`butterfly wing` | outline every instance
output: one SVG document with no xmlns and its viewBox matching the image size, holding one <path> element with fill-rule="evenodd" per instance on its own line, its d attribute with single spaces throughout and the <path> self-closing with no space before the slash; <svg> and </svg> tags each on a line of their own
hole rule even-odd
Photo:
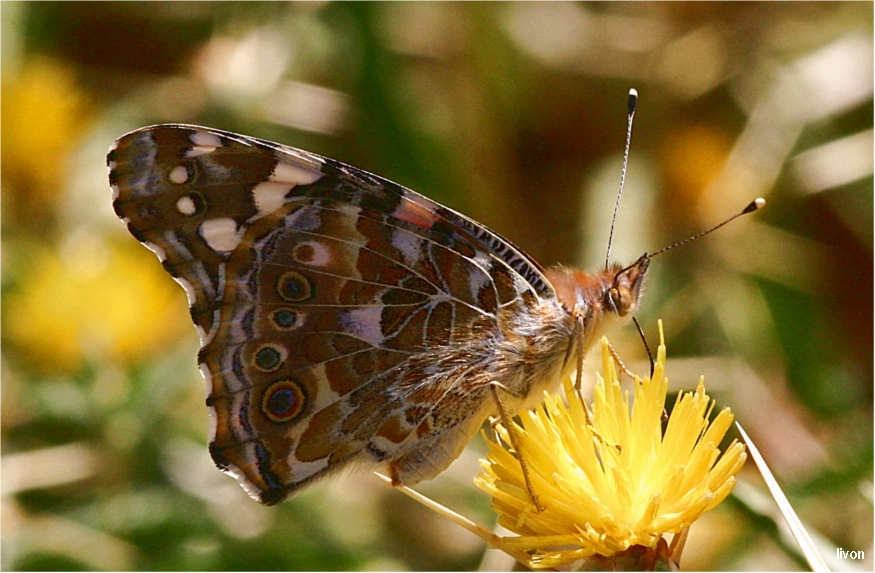
<svg viewBox="0 0 875 573">
<path fill-rule="evenodd" d="M 467 424 L 448 452 L 433 452 L 435 439 L 484 409 L 485 391 L 474 397 L 459 377 L 476 363 L 475 345 L 501 335 L 500 316 L 556 296 L 539 266 L 508 241 L 467 218 L 395 183 L 318 155 L 237 134 L 195 126 L 163 125 L 141 129 L 119 138 L 107 157 L 115 210 L 134 236 L 157 254 L 164 267 L 186 290 L 201 343 L 199 358 L 213 423 L 210 449 L 217 466 L 235 476 L 252 496 L 265 503 L 276 503 L 308 483 L 356 460 L 372 464 L 405 458 L 403 470 L 417 479 L 434 475 L 453 459 L 482 418 Z M 416 449 L 420 438 L 433 445 Z"/>
</svg>

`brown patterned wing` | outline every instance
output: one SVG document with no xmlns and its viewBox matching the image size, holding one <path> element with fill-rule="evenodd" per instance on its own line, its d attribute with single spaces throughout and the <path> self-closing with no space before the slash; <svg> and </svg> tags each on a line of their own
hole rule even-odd
<svg viewBox="0 0 875 573">
<path fill-rule="evenodd" d="M 486 359 L 491 342 L 501 335 L 501 314 L 518 314 L 542 299 L 556 299 L 539 266 L 506 241 L 473 221 L 392 182 L 321 156 L 253 138 L 197 126 L 161 125 L 138 130 L 121 137 L 109 152 L 108 163 L 115 210 L 134 236 L 157 254 L 165 269 L 185 288 L 201 342 L 199 360 L 208 388 L 207 402 L 213 421 L 210 450 L 217 466 L 236 477 L 250 494 L 263 503 L 277 503 L 310 482 L 356 461 L 371 465 L 389 463 L 399 480 L 411 483 L 438 473 L 455 457 L 489 410 L 485 389 L 466 386 L 464 374 Z"/>
</svg>

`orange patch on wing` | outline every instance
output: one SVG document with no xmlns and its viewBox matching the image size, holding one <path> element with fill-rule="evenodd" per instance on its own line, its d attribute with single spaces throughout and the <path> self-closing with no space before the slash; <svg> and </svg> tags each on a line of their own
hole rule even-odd
<svg viewBox="0 0 875 573">
<path fill-rule="evenodd" d="M 354 370 L 356 363 L 352 361 L 359 355 L 353 355 L 352 357 L 342 358 L 329 361 L 325 364 L 325 373 L 332 391 L 341 396 L 343 396 L 356 389 L 363 378 L 363 373 Z"/>
<path fill-rule="evenodd" d="M 376 433 L 376 435 L 386 439 L 394 443 L 401 443 L 408 435 L 410 430 L 404 427 L 397 416 L 392 416 L 385 421 L 380 427 Z"/>
<path fill-rule="evenodd" d="M 410 200 L 403 203 L 400 207 L 395 210 L 392 215 L 401 220 L 425 229 L 430 229 L 439 220 L 434 213 L 429 209 Z"/>
<path fill-rule="evenodd" d="M 306 462 L 319 460 L 331 454 L 337 448 L 337 440 L 336 435 L 338 423 L 342 420 L 341 411 L 342 404 L 338 402 L 327 407 L 314 415 L 307 425 L 307 428 L 301 437 L 298 447 L 295 452 L 295 456 L 299 461 Z"/>
<path fill-rule="evenodd" d="M 426 418 L 416 427 L 416 434 L 417 438 L 423 438 L 428 436 L 432 434 L 434 429 L 431 423 L 430 418 Z"/>
</svg>

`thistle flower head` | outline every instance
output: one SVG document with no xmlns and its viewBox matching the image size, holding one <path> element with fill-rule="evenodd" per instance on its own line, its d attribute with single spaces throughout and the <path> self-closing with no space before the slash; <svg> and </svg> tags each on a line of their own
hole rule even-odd
<svg viewBox="0 0 875 573">
<path fill-rule="evenodd" d="M 714 402 L 707 396 L 702 377 L 695 392 L 679 394 L 664 432 L 662 420 L 668 383 L 665 374 L 666 353 L 660 323 L 660 344 L 653 378 L 636 379 L 633 400 L 621 390 L 615 365 L 606 339 L 602 340 L 603 375 L 596 383 L 592 413 L 587 415 L 585 403 L 570 384 L 566 383 L 567 405 L 559 395 L 546 395 L 542 406 L 520 415 L 522 426 L 513 423 L 536 496 L 543 510 L 539 513 L 525 484 L 520 461 L 511 448 L 507 428 L 497 425 L 498 441 L 487 439 L 489 452 L 474 483 L 492 496 L 492 507 L 499 515 L 499 523 L 519 536 L 504 539 L 508 545 L 532 555 L 531 564 L 540 567 L 556 567 L 598 555 L 606 557 L 637 547 L 656 549 L 665 533 L 677 534 L 722 501 L 732 489 L 746 456 L 743 444 L 734 441 L 721 456 L 718 446 L 734 417 L 726 408 L 709 424 Z"/>
</svg>

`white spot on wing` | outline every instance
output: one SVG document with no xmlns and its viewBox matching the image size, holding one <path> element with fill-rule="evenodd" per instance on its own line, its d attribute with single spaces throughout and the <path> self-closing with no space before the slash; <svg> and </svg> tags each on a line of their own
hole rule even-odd
<svg viewBox="0 0 875 573">
<path fill-rule="evenodd" d="M 218 135 L 202 130 L 196 130 L 190 137 L 191 142 L 198 146 L 211 147 L 216 147 L 214 148 L 222 147 L 221 139 Z"/>
<path fill-rule="evenodd" d="M 222 146 L 221 140 L 217 135 L 204 131 L 195 131 L 190 137 L 190 141 L 195 145 L 185 153 L 185 157 L 190 158 L 196 157 L 202 155 L 211 153 Z"/>
<path fill-rule="evenodd" d="M 185 166 L 181 165 L 178 165 L 172 169 L 168 175 L 168 179 L 175 184 L 181 184 L 185 183 L 188 179 L 188 172 Z"/>
<path fill-rule="evenodd" d="M 176 208 L 181 214 L 189 216 L 194 214 L 196 211 L 196 206 L 194 201 L 191 197 L 186 195 L 179 198 L 176 204 Z"/>
<path fill-rule="evenodd" d="M 487 273 L 491 270 L 492 266 L 492 260 L 489 254 L 484 251 L 477 250 L 473 260 L 478 267 Z"/>
<path fill-rule="evenodd" d="M 472 299 L 476 301 L 479 294 L 482 288 L 490 284 L 492 278 L 484 272 L 477 270 L 470 272 L 468 280 Z"/>
<path fill-rule="evenodd" d="M 421 257 L 422 239 L 412 234 L 396 228 L 392 233 L 391 242 L 392 246 L 396 248 L 401 254 L 404 259 L 405 264 L 411 267 L 417 265 Z"/>
<path fill-rule="evenodd" d="M 382 306 L 370 306 L 355 309 L 340 313 L 339 319 L 340 323 L 347 332 L 374 346 L 379 346 L 384 339 L 380 326 L 382 309 Z"/>
<path fill-rule="evenodd" d="M 284 182 L 265 181 L 255 186 L 252 191 L 253 200 L 260 216 L 262 216 L 281 208 L 285 202 L 285 196 L 294 186 Z"/>
<path fill-rule="evenodd" d="M 232 218 L 218 218 L 204 221 L 200 226 L 199 232 L 210 248 L 218 252 L 229 252 L 235 249 L 240 242 L 242 235 L 242 230 L 238 230 L 236 223 Z"/>
<path fill-rule="evenodd" d="M 319 180 L 324 175 L 320 172 L 281 161 L 279 161 L 269 179 L 269 181 L 275 182 L 290 183 L 294 185 L 306 185 L 311 184 Z"/>
<path fill-rule="evenodd" d="M 187 150 L 184 156 L 187 158 L 193 158 L 211 153 L 215 151 L 218 147 L 203 147 L 197 146 L 191 148 Z"/>
<path fill-rule="evenodd" d="M 514 289 L 517 294 L 521 294 L 532 289 L 529 283 L 520 275 L 514 272 L 513 279 L 514 285 Z"/>
</svg>

